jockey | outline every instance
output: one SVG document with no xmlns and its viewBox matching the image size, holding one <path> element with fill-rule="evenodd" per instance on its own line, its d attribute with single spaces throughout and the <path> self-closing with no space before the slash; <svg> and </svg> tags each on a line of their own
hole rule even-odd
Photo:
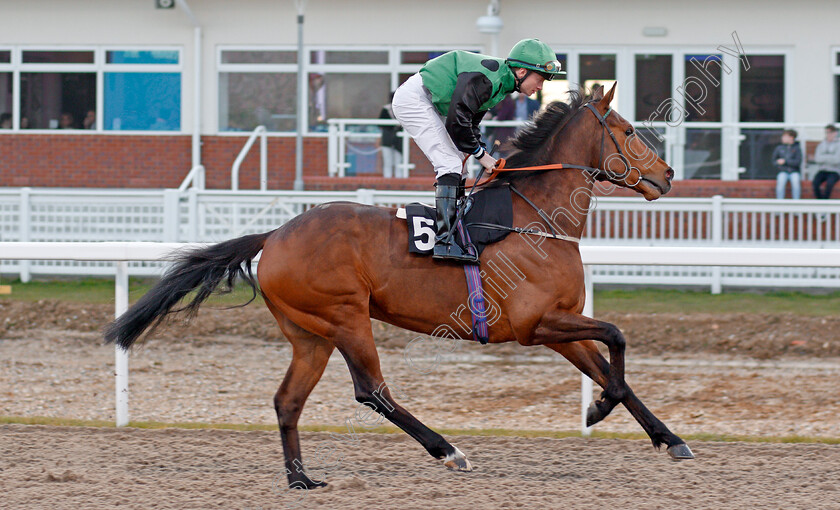
<svg viewBox="0 0 840 510">
<path fill-rule="evenodd" d="M 464 262 L 477 262 L 477 256 L 471 255 L 454 242 L 453 233 L 457 212 L 457 199 L 463 195 L 462 171 L 465 158 L 471 155 L 491 174 L 497 162 L 487 151 L 479 130 L 479 124 L 485 113 L 515 90 L 529 96 L 542 89 L 543 82 L 563 73 L 553 49 L 537 39 L 523 39 L 512 48 L 506 60 L 465 51 L 452 51 L 428 61 L 417 74 L 410 77 L 395 93 L 392 104 L 394 115 L 432 164 L 436 173 L 436 237 L 433 258 L 454 260 Z"/>
</svg>

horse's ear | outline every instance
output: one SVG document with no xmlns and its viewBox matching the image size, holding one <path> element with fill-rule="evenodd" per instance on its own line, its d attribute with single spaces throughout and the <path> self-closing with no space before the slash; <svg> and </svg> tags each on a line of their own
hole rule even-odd
<svg viewBox="0 0 840 510">
<path fill-rule="evenodd" d="M 598 95 L 602 95 L 602 96 L 599 100 L 599 105 L 605 112 L 613 98 L 615 93 L 615 89 L 617 85 L 617 82 L 615 82 L 608 92 L 603 96 L 603 87 L 601 88 Z"/>
</svg>

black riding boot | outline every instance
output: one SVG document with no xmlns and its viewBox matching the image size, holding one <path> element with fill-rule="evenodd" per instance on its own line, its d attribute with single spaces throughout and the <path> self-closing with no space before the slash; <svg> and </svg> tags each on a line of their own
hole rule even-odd
<svg viewBox="0 0 840 510">
<path fill-rule="evenodd" d="M 459 194 L 463 197 L 463 191 L 459 192 L 461 180 L 459 175 L 453 174 L 448 174 L 439 178 L 436 184 L 436 235 L 433 258 L 453 260 L 468 263 L 474 263 L 478 261 L 477 256 L 471 254 L 460 247 L 455 241 L 455 225 L 457 214 L 457 201 Z"/>
</svg>

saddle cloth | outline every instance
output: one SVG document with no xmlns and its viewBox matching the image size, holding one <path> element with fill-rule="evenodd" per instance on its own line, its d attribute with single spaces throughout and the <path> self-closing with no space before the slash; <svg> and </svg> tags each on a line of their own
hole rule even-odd
<svg viewBox="0 0 840 510">
<path fill-rule="evenodd" d="M 500 225 L 506 227 L 512 227 L 513 221 L 511 190 L 505 185 L 485 188 L 473 193 L 469 200 L 471 201 L 463 220 L 463 224 L 467 226 L 469 237 L 480 255 L 486 246 L 504 239 L 511 232 L 498 230 L 469 225 L 473 223 L 486 223 Z M 421 203 L 413 203 L 407 205 L 404 210 L 399 210 L 396 216 L 407 219 L 408 229 L 408 252 L 423 255 L 430 255 L 433 249 L 436 234 L 435 229 L 435 208 Z M 460 236 L 456 235 L 456 241 L 463 246 Z"/>
</svg>

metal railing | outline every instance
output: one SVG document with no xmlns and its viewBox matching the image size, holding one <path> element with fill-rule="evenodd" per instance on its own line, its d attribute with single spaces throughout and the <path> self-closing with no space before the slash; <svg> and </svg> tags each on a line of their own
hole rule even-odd
<svg viewBox="0 0 840 510">
<path fill-rule="evenodd" d="M 201 190 L 205 190 L 205 167 L 202 165 L 197 165 L 191 169 L 178 189 L 179 192 L 183 192 L 192 187 Z"/>
<path fill-rule="evenodd" d="M 140 190 L 0 188 L 0 241 L 84 241 L 217 242 L 245 234 L 272 230 L 312 207 L 329 201 L 351 201 L 394 208 L 412 202 L 433 202 L 433 193 L 366 189 L 340 192 L 250 191 L 203 190 L 195 186 L 186 190 Z M 781 247 L 840 248 L 840 202 L 829 200 L 796 200 L 704 198 L 663 198 L 652 203 L 636 197 L 601 197 L 593 202 L 583 237 L 583 245 Z M 708 285 L 716 292 L 726 285 L 840 288 L 840 270 L 825 268 L 788 268 L 771 270 L 747 266 L 741 268 L 609 265 L 596 267 L 593 277 L 597 283 L 664 285 Z M 5 258 L 0 245 L 0 273 L 17 274 L 26 282 L 33 275 L 111 275 L 112 267 L 94 262 L 40 261 L 11 261 Z M 130 262 L 133 274 L 157 275 L 160 265 L 150 262 Z"/>
<path fill-rule="evenodd" d="M 249 137 L 232 165 L 231 174 L 231 190 L 236 192 L 239 188 L 239 170 L 242 163 L 255 142 L 257 137 L 260 136 L 260 191 L 267 191 L 267 130 L 265 126 L 261 125 L 256 127 Z"/>
</svg>

